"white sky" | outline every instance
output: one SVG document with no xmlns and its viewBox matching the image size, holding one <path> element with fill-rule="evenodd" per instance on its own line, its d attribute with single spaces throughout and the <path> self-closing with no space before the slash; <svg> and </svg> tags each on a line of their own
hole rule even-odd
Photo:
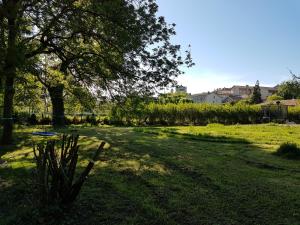
<svg viewBox="0 0 300 225">
<path fill-rule="evenodd" d="M 231 87 L 234 85 L 254 85 L 256 81 L 254 76 L 250 83 L 245 82 L 245 80 L 250 80 L 244 78 L 249 76 L 245 75 L 238 75 L 215 73 L 217 72 L 209 71 L 201 72 L 201 74 L 196 74 L 198 75 L 193 74 L 192 70 L 184 74 L 177 78 L 178 84 L 180 85 L 187 86 L 188 92 L 193 94 L 211 91 L 215 90 L 216 88 Z M 278 83 L 260 83 L 260 86 L 274 86 Z M 282 76 L 281 81 L 283 81 L 290 77 L 287 76 Z"/>
</svg>

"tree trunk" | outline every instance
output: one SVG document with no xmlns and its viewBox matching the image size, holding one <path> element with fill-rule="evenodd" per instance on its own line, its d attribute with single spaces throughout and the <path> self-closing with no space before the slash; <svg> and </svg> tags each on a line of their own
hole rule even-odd
<svg viewBox="0 0 300 225">
<path fill-rule="evenodd" d="M 54 127 L 63 127 L 65 124 L 65 120 L 64 107 L 63 94 L 64 86 L 65 85 L 61 84 L 53 87 L 48 87 L 48 89 L 50 96 L 52 104 L 52 122 Z"/>
<path fill-rule="evenodd" d="M 4 145 L 10 144 L 12 143 L 13 123 L 13 107 L 14 87 L 14 78 L 12 77 L 6 79 L 5 84 L 4 100 L 3 119 L 3 131 L 1 143 Z"/>
<path fill-rule="evenodd" d="M 3 109 L 3 132 L 1 142 L 4 145 L 12 143 L 13 123 L 13 107 L 14 87 L 14 83 L 16 75 L 17 60 L 16 41 L 17 32 L 16 17 L 15 3 L 12 3 L 11 8 L 7 11 L 11 13 L 8 19 L 8 42 L 3 73 L 5 80 L 4 102 Z"/>
</svg>

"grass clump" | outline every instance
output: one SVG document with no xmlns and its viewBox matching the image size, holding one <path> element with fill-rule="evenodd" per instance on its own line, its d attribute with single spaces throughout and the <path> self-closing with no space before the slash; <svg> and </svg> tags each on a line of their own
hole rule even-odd
<svg viewBox="0 0 300 225">
<path fill-rule="evenodd" d="M 287 142 L 280 145 L 280 146 L 275 153 L 275 155 L 281 156 L 290 159 L 300 159 L 300 149 L 297 145 L 296 143 L 291 143 Z"/>
</svg>

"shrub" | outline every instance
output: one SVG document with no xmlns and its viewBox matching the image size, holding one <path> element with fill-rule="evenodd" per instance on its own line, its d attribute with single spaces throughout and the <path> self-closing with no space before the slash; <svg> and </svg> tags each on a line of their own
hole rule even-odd
<svg viewBox="0 0 300 225">
<path fill-rule="evenodd" d="M 31 115 L 28 119 L 28 123 L 31 125 L 37 125 L 38 121 L 37 120 L 37 116 L 35 114 L 31 114 Z"/>
<path fill-rule="evenodd" d="M 72 124 L 76 125 L 81 123 L 81 121 L 79 117 L 75 116 L 74 116 L 72 120 Z"/>
<path fill-rule="evenodd" d="M 300 107 L 298 106 L 294 107 L 289 107 L 288 110 L 288 120 L 291 121 L 295 122 L 296 123 L 300 123 Z"/>
<path fill-rule="evenodd" d="M 30 114 L 27 112 L 15 112 L 14 117 L 13 115 L 14 121 L 14 123 L 24 125 L 28 123 L 29 122 Z"/>
<path fill-rule="evenodd" d="M 110 121 L 108 117 L 107 117 L 103 119 L 103 123 L 106 125 L 110 125 Z"/>
<path fill-rule="evenodd" d="M 102 142 L 87 166 L 78 177 L 75 172 L 77 167 L 79 146 L 77 145 L 79 136 L 72 135 L 68 137 L 63 134 L 61 146 L 59 150 L 56 147 L 56 142 L 52 140 L 48 141 L 46 145 L 40 144 L 34 147 L 34 154 L 36 162 L 37 170 L 36 182 L 38 191 L 38 199 L 42 205 L 68 205 L 74 201 L 79 193 L 83 184 L 98 158 L 99 155 L 103 150 L 105 142 Z"/>
<path fill-rule="evenodd" d="M 97 119 L 95 115 L 96 114 L 92 114 L 92 115 L 87 117 L 87 122 L 91 124 L 92 125 L 97 125 Z"/>
<path fill-rule="evenodd" d="M 300 159 L 300 148 L 296 145 L 298 144 L 292 143 L 284 143 L 280 145 L 280 146 L 275 153 L 275 155 L 281 156 L 290 159 Z"/>
<path fill-rule="evenodd" d="M 276 94 L 274 94 L 272 95 L 267 97 L 267 101 L 273 101 L 280 100 L 284 100 L 284 98 L 283 97 Z"/>
<path fill-rule="evenodd" d="M 52 121 L 50 117 L 42 117 L 39 122 L 40 125 L 51 125 Z"/>
</svg>

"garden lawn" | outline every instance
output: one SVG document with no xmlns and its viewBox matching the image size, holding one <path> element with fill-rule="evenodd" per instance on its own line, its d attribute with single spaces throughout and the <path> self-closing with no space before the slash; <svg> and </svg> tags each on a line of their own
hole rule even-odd
<svg viewBox="0 0 300 225">
<path fill-rule="evenodd" d="M 34 166 L 31 144 L 39 142 L 41 138 L 34 138 L 29 134 L 35 129 L 17 129 L 16 134 L 16 145 L 9 148 L 0 148 L 2 159 L 9 163 L 5 166 L 0 166 L 0 225 L 53 224 L 97 225 L 120 224 L 155 224 L 159 225 L 178 224 L 196 225 L 207 224 L 249 224 L 300 225 L 300 161 L 289 160 L 281 158 L 272 154 L 281 143 L 291 141 L 300 144 L 300 127 L 292 126 L 274 125 L 239 125 L 233 126 L 211 125 L 204 127 L 160 127 L 138 128 L 118 128 L 114 127 L 92 128 L 87 127 L 77 128 L 81 138 L 80 170 L 85 164 L 102 139 L 107 142 L 105 153 L 101 156 L 75 204 L 69 211 L 62 212 L 57 209 L 37 210 L 32 197 L 32 188 L 30 180 Z M 58 131 L 70 132 L 73 128 Z"/>
</svg>

